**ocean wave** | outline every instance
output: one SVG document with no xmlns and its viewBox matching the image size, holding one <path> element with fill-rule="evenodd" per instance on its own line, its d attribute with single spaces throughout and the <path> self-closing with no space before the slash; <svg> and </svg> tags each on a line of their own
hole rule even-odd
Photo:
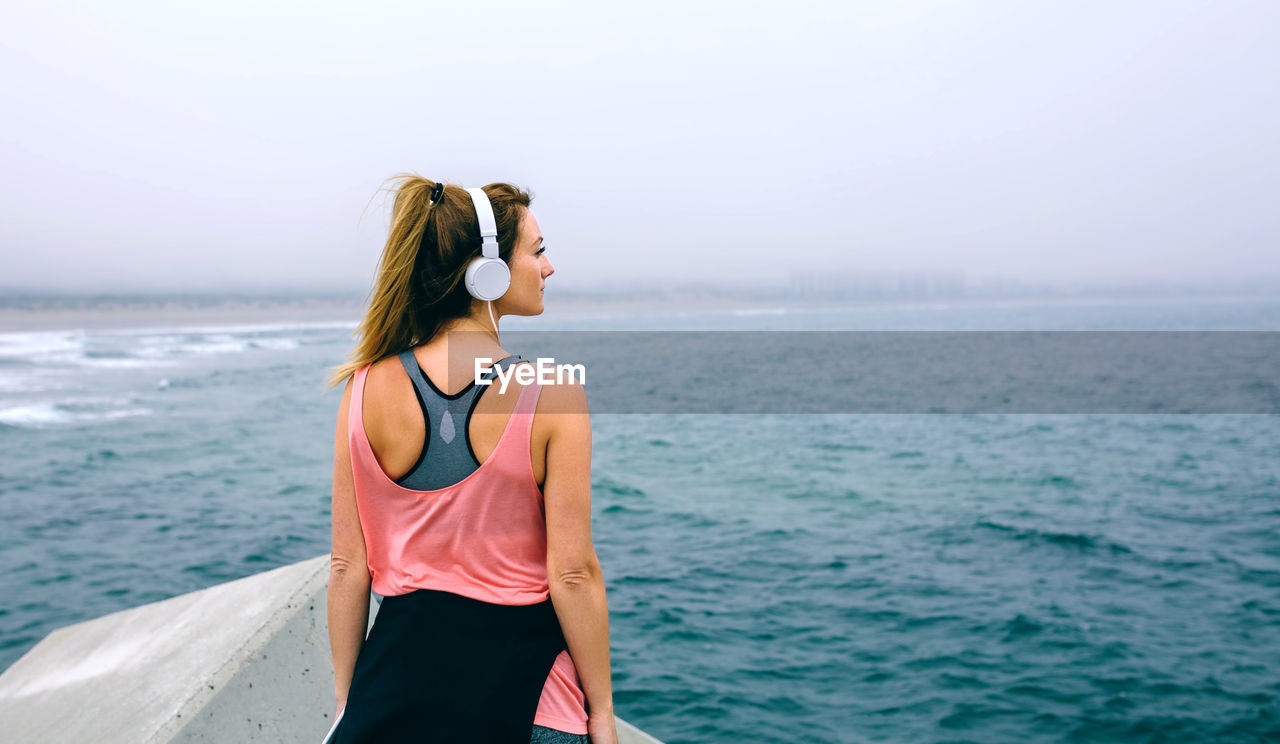
<svg viewBox="0 0 1280 744">
<path fill-rule="evenodd" d="M 24 372 L 0 373 L 0 393 L 24 393 L 41 392 L 66 389 L 66 386 L 55 381 L 47 371 L 29 370 Z"/>
<path fill-rule="evenodd" d="M 1044 531 L 1033 528 L 1022 528 L 981 519 L 973 525 L 975 529 L 990 530 L 1008 537 L 1013 540 L 1075 549 L 1083 551 L 1098 550 L 1128 554 L 1134 552 L 1129 547 L 1102 537 L 1078 533 Z"/>
<path fill-rule="evenodd" d="M 103 336 L 149 336 L 178 333 L 189 334 L 243 334 L 250 333 L 257 334 L 299 331 L 319 331 L 340 328 L 356 328 L 358 321 L 335 321 L 325 321 L 249 324 L 172 326 L 158 326 L 102 331 Z"/>
<path fill-rule="evenodd" d="M 60 367 L 102 369 L 141 369 L 171 367 L 180 364 L 182 358 L 240 354 L 256 350 L 285 351 L 296 349 L 302 345 L 306 332 L 316 328 L 331 328 L 331 325 L 274 324 L 261 326 L 210 327 L 159 331 L 138 329 L 87 334 L 83 330 L 71 331 L 0 334 L 0 365 L 44 370 Z M 0 391 L 26 390 L 29 386 L 0 382 Z"/>
<path fill-rule="evenodd" d="M 56 354 L 43 357 L 38 360 L 44 365 L 55 364 L 96 369 L 141 369 L 174 366 L 177 362 L 161 359 L 149 359 L 126 356 L 111 356 L 99 354 Z"/>
<path fill-rule="evenodd" d="M 136 352 L 141 356 L 156 359 L 164 359 L 169 357 L 185 355 L 200 356 L 241 353 L 251 348 L 250 341 L 216 337 L 207 340 L 143 347 Z"/>
<path fill-rule="evenodd" d="M 66 423 L 72 420 L 71 414 L 57 409 L 53 404 L 36 404 L 25 406 L 19 406 L 0 409 L 0 422 L 12 426 L 19 427 L 38 426 L 50 424 Z"/>
<path fill-rule="evenodd" d="M 0 423 L 19 428 L 39 428 L 60 425 L 91 423 L 129 417 L 150 415 L 154 412 L 145 408 L 125 408 L 103 411 L 78 411 L 68 410 L 64 404 L 50 403 L 38 403 L 28 405 L 16 406 L 0 409 Z"/>
<path fill-rule="evenodd" d="M 85 333 L 78 331 L 39 332 L 18 332 L 0 333 L 0 358 L 19 360 L 37 359 L 49 355 L 62 355 L 70 353 L 83 353 Z"/>
</svg>

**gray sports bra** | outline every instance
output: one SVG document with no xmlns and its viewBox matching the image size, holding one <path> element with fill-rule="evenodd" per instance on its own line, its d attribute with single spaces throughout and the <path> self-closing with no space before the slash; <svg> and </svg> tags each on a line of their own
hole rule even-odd
<svg viewBox="0 0 1280 744">
<path fill-rule="evenodd" d="M 481 396 L 487 388 L 473 381 L 456 394 L 448 395 L 439 390 L 422 371 L 411 348 L 399 354 L 400 361 L 413 383 L 416 396 L 422 410 L 427 432 L 421 452 L 415 465 L 403 476 L 395 481 L 400 486 L 414 490 L 434 490 L 457 484 L 481 467 L 469 441 L 469 422 Z M 480 379 L 492 380 L 497 377 L 495 369 L 524 361 L 519 355 L 511 355 L 497 362 Z"/>
</svg>

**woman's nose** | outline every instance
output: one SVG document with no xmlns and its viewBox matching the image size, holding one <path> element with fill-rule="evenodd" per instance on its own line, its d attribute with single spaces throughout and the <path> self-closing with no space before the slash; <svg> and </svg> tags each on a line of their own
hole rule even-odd
<svg viewBox="0 0 1280 744">
<path fill-rule="evenodd" d="M 549 259 L 547 259 L 545 269 L 542 275 L 544 279 L 555 273 L 555 270 Z"/>
</svg>

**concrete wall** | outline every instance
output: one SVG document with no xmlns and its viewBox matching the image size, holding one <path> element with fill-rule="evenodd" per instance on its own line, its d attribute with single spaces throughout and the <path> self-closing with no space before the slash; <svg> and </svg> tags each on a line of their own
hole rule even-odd
<svg viewBox="0 0 1280 744">
<path fill-rule="evenodd" d="M 162 742 L 262 742 L 318 744 L 333 724 L 333 681 L 328 639 L 326 602 L 329 556 L 324 555 L 299 563 L 55 630 L 0 676 L 0 736 L 5 742 L 158 744 Z M 659 744 L 657 740 L 618 720 L 621 744 Z M 370 626 L 379 607 L 371 595 Z"/>
</svg>

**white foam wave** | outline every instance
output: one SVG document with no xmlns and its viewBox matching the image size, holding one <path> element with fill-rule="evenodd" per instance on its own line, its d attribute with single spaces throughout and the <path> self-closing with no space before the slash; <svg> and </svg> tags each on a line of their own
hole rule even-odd
<svg viewBox="0 0 1280 744">
<path fill-rule="evenodd" d="M 85 337 L 83 331 L 60 331 L 58 332 L 22 332 L 0 333 L 0 357 L 15 359 L 32 359 L 54 354 L 78 353 L 83 351 Z"/>
<path fill-rule="evenodd" d="M 65 379 L 63 374 L 56 370 L 33 368 L 29 367 L 11 371 L 0 372 L 0 393 L 29 393 L 68 389 L 68 385 L 62 383 L 60 379 Z"/>
<path fill-rule="evenodd" d="M 341 320 L 304 322 L 225 325 L 165 326 L 112 330 L 102 335 L 131 336 L 151 336 L 176 333 L 191 334 L 216 334 L 275 333 L 301 330 L 305 331 L 344 328 L 355 329 L 358 321 Z"/>
<path fill-rule="evenodd" d="M 242 353 L 253 349 L 286 350 L 298 348 L 300 344 L 296 338 L 251 335 L 247 337 L 229 333 L 210 333 L 194 331 L 190 333 L 180 334 L 162 334 L 140 337 L 135 352 L 138 356 L 153 359 L 165 358 L 176 355 L 191 355 L 200 356 Z"/>
<path fill-rule="evenodd" d="M 0 333 L 0 360 L 40 368 L 42 372 L 51 372 L 58 367 L 132 370 L 179 366 L 181 358 L 241 354 L 257 350 L 284 351 L 300 348 L 308 332 L 318 329 L 351 328 L 356 324 L 349 322 L 309 322 L 230 326 L 198 326 L 170 329 L 128 329 L 87 333 L 82 329 L 70 331 Z M 0 382 L 0 391 L 15 392 L 42 389 L 14 379 Z"/>
<path fill-rule="evenodd" d="M 175 354 L 204 356 L 211 355 L 240 353 L 250 348 L 249 341 L 225 341 L 191 342 L 152 347 L 147 349 L 138 350 L 138 354 L 153 358 L 161 358 L 171 356 Z"/>
<path fill-rule="evenodd" d="M 129 408 L 101 411 L 91 411 L 77 412 L 69 411 L 55 403 L 37 403 L 0 409 L 0 423 L 27 428 L 36 428 L 54 425 L 62 425 L 113 420 L 126 417 L 149 415 L 154 411 L 144 408 Z"/>
<path fill-rule="evenodd" d="M 73 418 L 72 414 L 59 410 L 53 404 L 35 404 L 37 405 L 21 406 L 0 409 L 0 423 L 16 426 L 35 426 L 70 422 Z"/>
<path fill-rule="evenodd" d="M 176 366 L 176 363 L 162 360 L 155 360 L 123 358 L 81 358 L 68 360 L 72 363 L 80 366 L 107 369 L 135 369 Z"/>
</svg>

